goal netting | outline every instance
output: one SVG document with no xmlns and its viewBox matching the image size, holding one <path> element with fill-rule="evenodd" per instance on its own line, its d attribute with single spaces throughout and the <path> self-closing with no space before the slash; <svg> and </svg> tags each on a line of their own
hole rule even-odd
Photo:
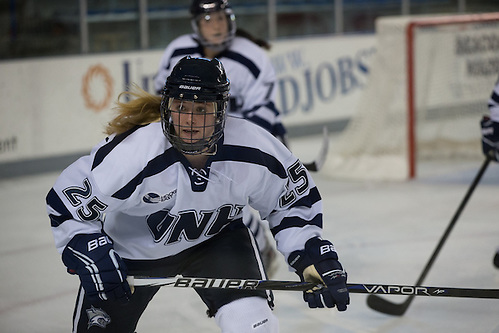
<svg viewBox="0 0 499 333">
<path fill-rule="evenodd" d="M 466 15 L 382 17 L 376 21 L 376 37 L 377 53 L 372 63 L 368 84 L 359 101 L 358 107 L 347 127 L 332 144 L 323 172 L 333 177 L 347 179 L 400 180 L 416 177 L 417 162 L 424 159 L 477 158 L 481 155 L 481 138 L 479 122 L 483 114 L 488 114 L 487 102 L 499 73 L 499 13 Z"/>
</svg>

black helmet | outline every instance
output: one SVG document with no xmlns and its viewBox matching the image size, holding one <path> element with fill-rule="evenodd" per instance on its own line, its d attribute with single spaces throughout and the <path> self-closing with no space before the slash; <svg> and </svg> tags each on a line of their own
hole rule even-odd
<svg viewBox="0 0 499 333">
<path fill-rule="evenodd" d="M 160 109 L 164 133 L 173 146 L 183 153 L 190 154 L 199 154 L 211 151 L 223 134 L 230 85 L 221 62 L 217 59 L 193 58 L 187 55 L 176 64 L 166 82 L 162 95 L 162 100 Z M 197 124 L 196 130 L 208 133 L 200 139 L 196 139 L 186 140 L 181 138 L 174 128 L 172 113 L 177 114 L 180 112 L 172 109 L 172 103 L 186 103 L 186 102 L 211 104 L 206 109 L 213 110 L 215 121 L 211 128 L 207 128 L 206 124 Z"/>
<path fill-rule="evenodd" d="M 193 0 L 193 1 L 190 7 L 191 19 L 191 24 L 194 31 L 198 37 L 199 41 L 203 46 L 215 49 L 221 51 L 229 46 L 235 36 L 236 28 L 235 16 L 227 0 Z M 228 26 L 228 34 L 225 40 L 220 44 L 215 44 L 211 43 L 205 39 L 199 29 L 199 20 L 209 18 L 210 13 L 222 11 L 226 14 Z"/>
<path fill-rule="evenodd" d="M 193 0 L 190 7 L 190 12 L 192 17 L 195 17 L 201 14 L 203 14 L 230 9 L 230 5 L 227 0 Z"/>
</svg>

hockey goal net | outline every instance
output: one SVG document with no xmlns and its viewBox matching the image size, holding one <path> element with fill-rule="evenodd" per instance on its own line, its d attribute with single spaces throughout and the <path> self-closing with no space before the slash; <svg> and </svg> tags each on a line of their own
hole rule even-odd
<svg viewBox="0 0 499 333">
<path fill-rule="evenodd" d="M 400 180 L 414 178 L 417 172 L 417 162 L 423 159 L 476 158 L 481 155 L 479 119 L 488 112 L 487 102 L 499 73 L 499 13 L 486 13 L 482 14 L 438 16 L 428 17 L 408 16 L 379 18 L 376 23 L 376 37 L 377 53 L 371 64 L 369 80 L 355 112 L 347 127 L 332 145 L 330 154 L 323 169 L 326 174 L 336 178 L 388 180 Z"/>
</svg>

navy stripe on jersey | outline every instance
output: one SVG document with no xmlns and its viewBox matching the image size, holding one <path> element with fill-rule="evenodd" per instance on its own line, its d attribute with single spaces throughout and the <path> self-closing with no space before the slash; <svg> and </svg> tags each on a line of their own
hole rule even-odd
<svg viewBox="0 0 499 333">
<path fill-rule="evenodd" d="M 244 118 L 259 126 L 263 128 L 273 135 L 275 136 L 275 134 L 273 132 L 274 126 L 270 123 L 264 119 L 255 115 L 251 116 L 249 116 L 245 115 Z"/>
<path fill-rule="evenodd" d="M 52 214 L 48 214 L 51 222 L 51 227 L 56 227 L 60 225 L 67 220 L 73 219 L 73 217 L 69 210 L 66 207 L 53 188 L 49 192 L 46 197 L 46 201 L 47 205 L 53 209 L 61 214 L 60 217 Z"/>
<path fill-rule="evenodd" d="M 243 146 L 227 145 L 223 145 L 223 146 L 219 153 L 215 155 L 213 161 L 236 161 L 256 164 L 261 165 L 265 167 L 271 172 L 279 177 L 283 179 L 287 177 L 286 171 L 283 166 L 275 157 L 260 150 L 255 148 L 247 147 Z"/>
<path fill-rule="evenodd" d="M 242 113 L 243 117 L 247 119 L 265 129 L 276 137 L 283 136 L 286 132 L 283 125 L 279 123 L 280 127 L 269 122 L 265 119 L 261 117 L 257 114 L 249 115 L 251 113 L 256 110 L 260 109 L 261 107 L 265 107 L 277 116 L 279 113 L 276 108 L 273 102 L 269 102 L 264 105 L 257 105 L 250 110 L 244 111 Z"/>
<path fill-rule="evenodd" d="M 102 147 L 96 152 L 92 166 L 92 170 L 96 168 L 113 149 L 127 137 L 138 129 L 146 125 L 141 125 L 133 128 L 121 134 L 115 136 L 110 142 L 106 144 Z"/>
<path fill-rule="evenodd" d="M 277 109 L 274 103 L 274 102 L 271 101 L 264 105 L 270 110 L 276 115 L 279 115 L 280 113 Z"/>
<path fill-rule="evenodd" d="M 172 68 L 171 59 L 177 57 L 191 56 L 194 54 L 203 54 L 203 52 L 201 46 L 196 46 L 198 47 L 183 48 L 174 50 L 170 58 L 170 61 L 167 66 L 166 69 L 170 69 L 171 66 Z"/>
<path fill-rule="evenodd" d="M 127 199 L 143 181 L 146 178 L 160 173 L 175 163 L 179 161 L 178 156 L 175 149 L 171 147 L 162 154 L 149 161 L 146 167 L 140 172 L 129 182 L 123 187 L 112 195 L 112 197 L 122 200 Z"/>
<path fill-rule="evenodd" d="M 314 187 L 310 189 L 309 194 L 301 198 L 297 201 L 292 204 L 291 207 L 298 207 L 302 206 L 305 207 L 310 208 L 316 203 L 320 201 L 321 201 L 321 197 L 317 188 L 318 187 Z"/>
<path fill-rule="evenodd" d="M 323 226 L 323 217 L 322 213 L 318 213 L 310 222 L 299 217 L 294 216 L 284 218 L 281 223 L 277 226 L 270 230 L 275 238 L 276 234 L 285 229 L 296 227 L 300 228 L 304 227 L 308 225 L 314 225 L 320 228 L 324 227 Z"/>
<path fill-rule="evenodd" d="M 278 138 L 283 138 L 287 131 L 282 124 L 283 123 L 279 123 L 275 125 L 274 125 L 273 129 L 271 133 Z"/>
<path fill-rule="evenodd" d="M 257 79 L 260 74 L 260 69 L 250 59 L 243 56 L 242 54 L 227 50 L 227 51 L 222 52 L 222 53 L 219 58 L 226 57 L 240 63 L 246 67 L 248 68 L 248 69 L 253 75 Z"/>
</svg>

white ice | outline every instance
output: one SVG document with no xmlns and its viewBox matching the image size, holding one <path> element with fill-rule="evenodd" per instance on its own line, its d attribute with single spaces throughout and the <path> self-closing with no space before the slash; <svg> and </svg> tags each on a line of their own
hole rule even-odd
<svg viewBox="0 0 499 333">
<path fill-rule="evenodd" d="M 481 164 L 481 160 L 423 164 L 421 176 L 414 181 L 400 182 L 352 182 L 327 179 L 320 172 L 313 175 L 324 200 L 325 236 L 334 242 L 351 283 L 414 284 L 458 207 Z M 45 196 L 59 173 L 54 173 L 0 180 L 0 210 L 1 214 L 0 253 L 0 333 L 49 333 L 70 332 L 72 312 L 79 278 L 67 274 L 54 245 L 49 222 L 45 209 Z M 456 298 L 417 297 L 403 316 L 395 317 L 379 313 L 367 307 L 365 294 L 351 294 L 351 304 L 346 312 L 339 313 L 336 309 L 311 310 L 302 300 L 300 292 L 279 291 L 275 293 L 276 301 L 275 313 L 279 317 L 281 332 L 346 333 L 382 332 L 397 333 L 428 332 L 499 333 L 499 300 Z M 499 270 L 493 267 L 492 258 L 499 244 L 499 164 L 492 163 L 466 206 L 423 284 L 428 286 L 472 288 L 499 288 Z M 203 333 L 220 332 L 213 320 L 206 317 L 204 305 L 192 290 L 163 288 L 149 305 L 138 326 L 137 333 L 158 333 L 162 332 Z M 306 162 L 313 159 L 320 137 L 291 142 L 295 153 Z M 288 270 L 282 260 L 276 279 L 295 280 L 296 276 Z M 395 302 L 402 302 L 406 296 L 385 296 Z"/>
</svg>

